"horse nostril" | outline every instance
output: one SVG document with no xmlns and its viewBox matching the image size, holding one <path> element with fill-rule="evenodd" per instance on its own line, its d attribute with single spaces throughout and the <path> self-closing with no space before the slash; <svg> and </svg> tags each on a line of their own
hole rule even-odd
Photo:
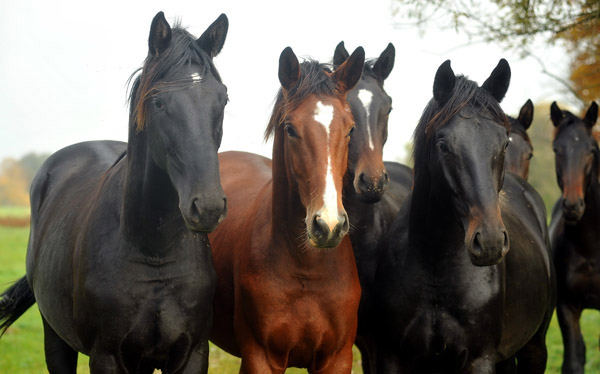
<svg viewBox="0 0 600 374">
<path fill-rule="evenodd" d="M 328 233 L 329 233 L 329 229 L 326 223 L 321 217 L 320 215 L 315 215 L 313 219 L 313 235 L 320 239 L 326 237 L 327 237 Z"/>
<path fill-rule="evenodd" d="M 341 236 L 345 234 L 348 231 L 349 227 L 349 222 L 347 214 L 345 212 L 339 216 L 338 219 L 338 223 L 336 233 Z"/>
</svg>

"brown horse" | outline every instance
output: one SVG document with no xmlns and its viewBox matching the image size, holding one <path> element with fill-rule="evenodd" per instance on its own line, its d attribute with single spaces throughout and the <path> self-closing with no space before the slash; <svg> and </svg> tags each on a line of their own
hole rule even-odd
<svg viewBox="0 0 600 374">
<path fill-rule="evenodd" d="M 282 373 L 290 366 L 307 368 L 312 373 L 351 373 L 352 349 L 356 332 L 360 287 L 351 244 L 347 236 L 349 221 L 342 204 L 342 181 L 347 168 L 348 144 L 354 125 L 354 120 L 345 95 L 360 79 L 364 62 L 364 51 L 359 47 L 346 62 L 333 71 L 325 65 L 312 61 L 300 63 L 289 47 L 281 53 L 279 64 L 279 78 L 281 86 L 266 133 L 267 137 L 274 135 L 273 160 L 249 153 L 230 152 L 219 155 L 222 185 L 229 198 L 229 216 L 210 237 L 218 280 L 214 309 L 214 322 L 210 340 L 227 351 L 242 358 L 240 373 Z"/>
</svg>

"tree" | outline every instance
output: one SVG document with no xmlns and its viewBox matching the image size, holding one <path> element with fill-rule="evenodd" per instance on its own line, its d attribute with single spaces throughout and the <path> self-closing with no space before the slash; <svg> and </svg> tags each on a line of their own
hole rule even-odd
<svg viewBox="0 0 600 374">
<path fill-rule="evenodd" d="M 443 26 L 452 27 L 465 33 L 471 38 L 481 38 L 487 42 L 498 42 L 507 47 L 519 50 L 524 55 L 531 55 L 529 49 L 534 41 L 540 38 L 547 43 L 562 43 L 571 57 L 571 73 L 567 80 L 558 77 L 549 72 L 543 67 L 544 72 L 561 82 L 583 103 L 600 98 L 600 0 L 522 0 L 518 1 L 496 0 L 395 0 L 399 6 L 395 11 L 396 14 L 405 13 L 421 26 L 434 22 Z"/>
</svg>

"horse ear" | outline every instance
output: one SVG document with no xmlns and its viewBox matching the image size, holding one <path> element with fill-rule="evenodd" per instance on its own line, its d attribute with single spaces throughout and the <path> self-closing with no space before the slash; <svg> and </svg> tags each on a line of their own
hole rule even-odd
<svg viewBox="0 0 600 374">
<path fill-rule="evenodd" d="M 558 106 L 555 100 L 551 105 L 550 112 L 551 115 L 551 119 L 555 127 L 557 127 L 564 116 L 562 111 Z"/>
<path fill-rule="evenodd" d="M 364 65 L 365 55 L 364 49 L 361 47 L 357 47 L 347 60 L 343 63 L 332 73 L 332 77 L 340 92 L 345 93 L 354 87 L 358 82 L 362 75 Z"/>
<path fill-rule="evenodd" d="M 280 56 L 279 63 L 279 70 L 278 74 L 281 85 L 283 89 L 288 90 L 295 86 L 298 82 L 300 78 L 300 65 L 298 60 L 292 49 L 290 47 L 286 47 L 282 52 Z"/>
<path fill-rule="evenodd" d="M 502 58 L 496 67 L 492 72 L 489 78 L 485 81 L 481 87 L 490 93 L 499 102 L 501 102 L 505 95 L 508 89 L 510 83 L 511 73 L 510 67 L 507 61 Z"/>
<path fill-rule="evenodd" d="M 150 32 L 148 44 L 149 44 L 149 51 L 152 56 L 156 56 L 165 51 L 169 45 L 171 41 L 172 35 L 171 28 L 164 16 L 164 13 L 161 11 L 156 14 L 152 22 Z"/>
<path fill-rule="evenodd" d="M 200 47 L 212 58 L 219 54 L 224 44 L 228 30 L 228 19 L 225 14 L 221 14 L 204 32 L 197 41 Z"/>
<path fill-rule="evenodd" d="M 518 120 L 525 129 L 526 130 L 529 128 L 532 122 L 533 118 L 534 107 L 532 102 L 529 98 L 527 101 L 522 107 L 519 114 L 518 119 Z"/>
<path fill-rule="evenodd" d="M 378 77 L 382 80 L 384 80 L 388 77 L 392 70 L 394 66 L 395 58 L 395 48 L 392 43 L 389 43 L 385 50 L 381 54 L 374 65 L 373 70 Z"/>
<path fill-rule="evenodd" d="M 333 59 L 333 64 L 335 68 L 339 67 L 349 56 L 349 54 L 345 47 L 344 42 L 342 41 L 336 46 Z"/>
<path fill-rule="evenodd" d="M 584 116 L 584 121 L 590 128 L 594 126 L 597 120 L 598 114 L 598 106 L 596 102 L 592 102 L 586 113 L 585 118 Z"/>
<path fill-rule="evenodd" d="M 434 80 L 433 92 L 434 98 L 436 102 L 442 105 L 448 101 L 452 94 L 456 79 L 455 75 L 452 69 L 450 60 L 446 60 L 445 62 L 441 64 L 436 73 Z"/>
</svg>

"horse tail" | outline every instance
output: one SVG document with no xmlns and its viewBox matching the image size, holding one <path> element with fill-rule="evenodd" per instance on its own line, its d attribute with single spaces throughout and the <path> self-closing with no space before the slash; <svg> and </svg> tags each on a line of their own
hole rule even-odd
<svg viewBox="0 0 600 374">
<path fill-rule="evenodd" d="M 4 334 L 7 329 L 11 325 L 29 309 L 35 302 L 35 297 L 25 276 L 17 281 L 9 288 L 0 295 L 0 337 Z"/>
</svg>

